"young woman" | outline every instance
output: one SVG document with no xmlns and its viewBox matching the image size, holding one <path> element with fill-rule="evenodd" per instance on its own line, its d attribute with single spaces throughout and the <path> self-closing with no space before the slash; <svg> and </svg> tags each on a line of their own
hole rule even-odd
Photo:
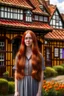
<svg viewBox="0 0 64 96">
<path fill-rule="evenodd" d="M 37 39 L 35 35 L 31 30 L 28 30 L 23 34 L 20 47 L 18 52 L 16 56 L 15 63 L 15 92 L 14 96 L 42 96 L 41 94 L 42 86 L 43 78 L 44 74 L 43 71 L 45 68 L 44 64 L 44 60 L 41 53 L 40 53 L 38 48 Z"/>
</svg>

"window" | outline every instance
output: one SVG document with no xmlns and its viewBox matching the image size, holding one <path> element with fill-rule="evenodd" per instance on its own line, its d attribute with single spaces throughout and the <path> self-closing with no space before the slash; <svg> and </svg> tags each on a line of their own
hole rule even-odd
<svg viewBox="0 0 64 96">
<path fill-rule="evenodd" d="M 3 18 L 12 19 L 23 20 L 23 10 L 21 9 L 12 8 L 6 7 L 1 6 L 0 9 L 0 15 L 1 13 L 0 17 Z"/>
<path fill-rule="evenodd" d="M 50 59 L 50 52 L 49 48 L 47 48 L 46 53 L 46 58 L 48 62 Z"/>
<path fill-rule="evenodd" d="M 54 48 L 54 57 L 59 57 L 59 48 Z"/>
<path fill-rule="evenodd" d="M 55 17 L 56 23 L 60 22 L 59 21 L 59 16 L 57 14 Z"/>
<path fill-rule="evenodd" d="M 60 48 L 60 59 L 64 59 L 64 48 Z"/>
<path fill-rule="evenodd" d="M 24 19 L 28 22 L 32 22 L 32 13 L 33 12 L 29 11 L 24 12 L 26 13 L 26 19 Z"/>
<path fill-rule="evenodd" d="M 38 20 L 38 15 L 35 15 L 34 19 L 35 17 L 35 20 Z"/>
<path fill-rule="evenodd" d="M 48 17 L 44 17 L 44 22 L 48 22 Z"/>
<path fill-rule="evenodd" d="M 55 20 L 53 20 L 53 25 L 55 25 Z"/>
<path fill-rule="evenodd" d="M 55 15 L 53 15 L 53 19 L 55 19 Z"/>
<path fill-rule="evenodd" d="M 60 21 L 59 21 L 59 26 L 63 27 L 62 26 L 62 22 Z"/>
<path fill-rule="evenodd" d="M 39 21 L 43 21 L 43 16 L 39 16 Z"/>
<path fill-rule="evenodd" d="M 4 41 L 0 40 L 0 66 L 4 66 L 5 58 L 4 59 L 5 55 L 4 50 L 5 50 L 5 46 Z"/>
<path fill-rule="evenodd" d="M 55 48 L 54 51 L 54 57 L 59 57 L 60 59 L 64 59 L 64 48 Z"/>
<path fill-rule="evenodd" d="M 50 21 L 50 24 L 53 28 L 62 29 L 63 27 L 62 21 L 58 12 L 56 11 Z M 51 21 L 52 21 L 52 22 L 51 23 Z"/>
</svg>

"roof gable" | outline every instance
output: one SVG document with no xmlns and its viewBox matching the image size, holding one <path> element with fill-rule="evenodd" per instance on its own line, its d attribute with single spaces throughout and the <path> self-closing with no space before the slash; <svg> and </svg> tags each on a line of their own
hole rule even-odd
<svg viewBox="0 0 64 96">
<path fill-rule="evenodd" d="M 56 11 L 58 13 L 59 17 L 62 21 L 63 22 L 61 15 L 56 5 L 51 5 L 47 6 L 49 7 L 51 15 L 49 19 L 50 20 L 51 20 Z"/>
<path fill-rule="evenodd" d="M 43 6 L 46 12 L 50 15 L 50 11 L 47 4 L 45 0 L 39 0 L 40 4 L 40 6 Z"/>
<path fill-rule="evenodd" d="M 32 9 L 33 13 L 44 15 L 49 15 L 47 13 L 42 11 L 40 7 L 40 3 L 39 0 L 29 0 L 32 4 L 34 7 L 33 11 Z"/>
</svg>

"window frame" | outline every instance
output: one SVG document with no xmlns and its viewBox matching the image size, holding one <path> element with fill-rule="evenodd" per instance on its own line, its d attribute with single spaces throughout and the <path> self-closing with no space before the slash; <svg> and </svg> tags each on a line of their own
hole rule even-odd
<svg viewBox="0 0 64 96">
<path fill-rule="evenodd" d="M 58 47 L 54 47 L 54 58 L 59 58 L 59 48 Z M 56 52 L 57 52 L 57 53 L 56 54 Z"/>
<path fill-rule="evenodd" d="M 17 9 L 17 8 L 12 8 L 12 7 L 5 7 L 5 6 L 2 6 L 0 7 L 0 18 L 11 19 L 13 20 L 14 19 L 14 20 L 23 20 L 23 10 L 22 9 L 20 9 L 19 8 Z M 1 15 L 2 14 L 2 16 Z M 3 9 L 2 9 L 3 8 Z M 15 10 L 16 10 L 16 11 Z M 16 16 L 15 15 L 16 15 Z M 16 18 L 15 18 L 16 17 Z M 21 18 L 20 18 L 21 17 Z"/>
<path fill-rule="evenodd" d="M 30 10 L 26 10 L 25 13 L 25 21 L 28 22 L 32 22 L 32 12 Z"/>
<path fill-rule="evenodd" d="M 5 57 L 6 53 L 5 44 L 5 40 L 4 39 L 0 39 L 0 45 L 1 43 L 0 47 L 1 51 L 0 49 L 0 68 L 2 66 L 5 66 Z M 1 50 L 2 44 L 4 44 L 3 47 L 5 48 L 2 49 Z M 1 65 L 2 64 L 3 62 L 3 65 Z M 3 56 L 4 54 L 4 58 Z"/>
</svg>

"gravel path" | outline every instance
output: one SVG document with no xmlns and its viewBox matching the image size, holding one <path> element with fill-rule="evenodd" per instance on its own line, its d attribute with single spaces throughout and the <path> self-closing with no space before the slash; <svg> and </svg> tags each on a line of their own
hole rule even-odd
<svg viewBox="0 0 64 96">
<path fill-rule="evenodd" d="M 59 76 L 50 78 L 47 78 L 46 81 L 54 80 L 56 82 L 64 83 L 64 75 Z"/>
</svg>

